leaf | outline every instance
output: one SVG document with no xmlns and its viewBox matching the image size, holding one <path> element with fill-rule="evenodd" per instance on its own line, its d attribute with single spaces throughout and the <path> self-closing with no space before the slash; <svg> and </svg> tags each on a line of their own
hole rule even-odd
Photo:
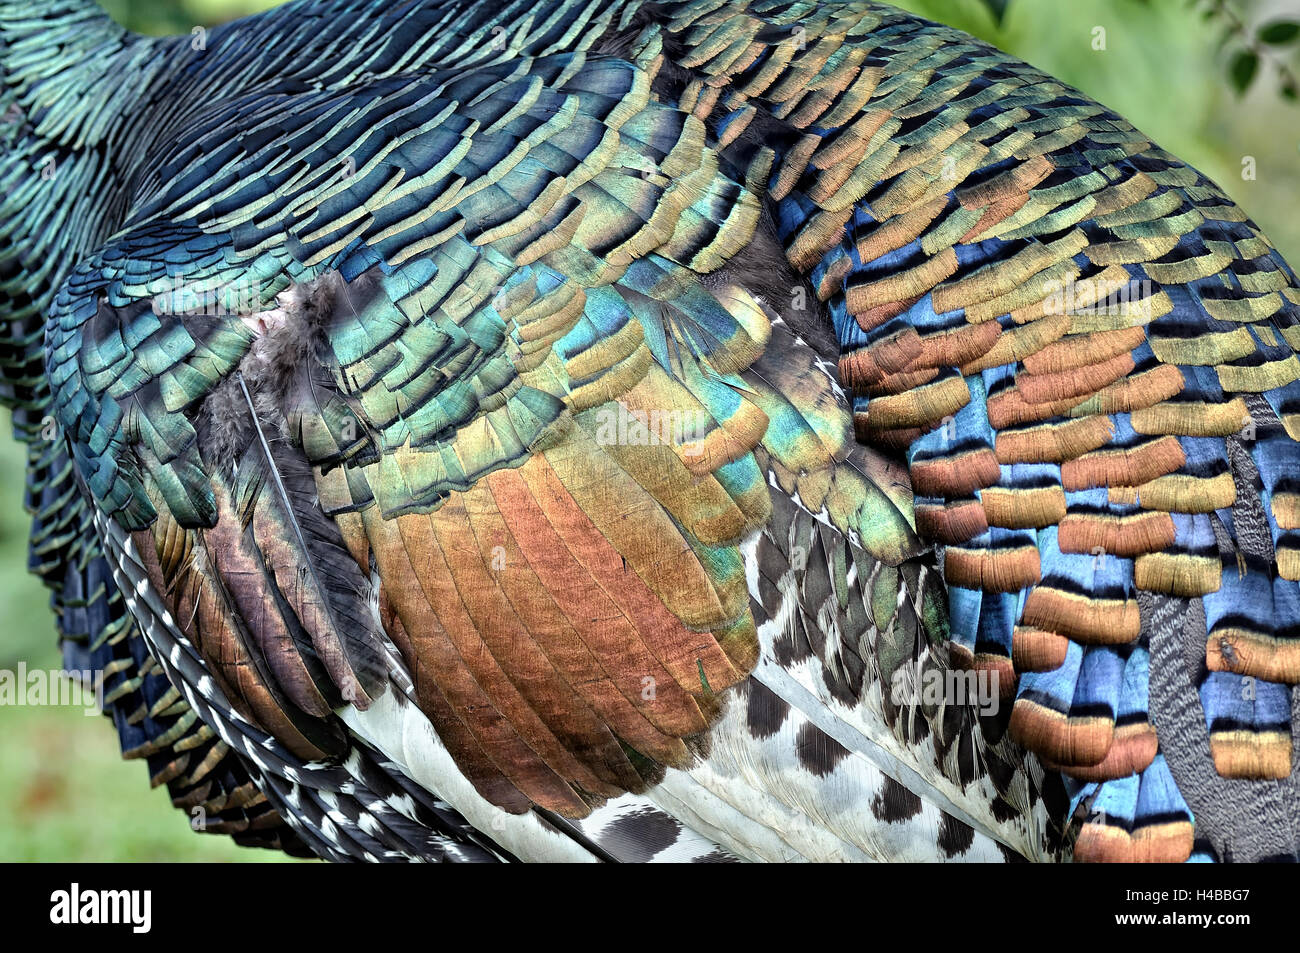
<svg viewBox="0 0 1300 953">
<path fill-rule="evenodd" d="M 1229 77 L 1233 87 L 1239 94 L 1243 94 L 1247 90 L 1257 74 L 1259 65 L 1259 57 L 1255 52 L 1248 50 L 1242 50 L 1235 54 L 1229 66 Z"/>
<path fill-rule="evenodd" d="M 1300 22 L 1290 21 L 1277 21 L 1262 25 L 1257 33 L 1261 42 L 1273 45 L 1282 45 L 1294 42 L 1300 35 Z"/>
<path fill-rule="evenodd" d="M 1000 25 L 1003 23 L 1010 0 L 983 0 L 984 4 L 991 12 L 996 22 Z"/>
</svg>

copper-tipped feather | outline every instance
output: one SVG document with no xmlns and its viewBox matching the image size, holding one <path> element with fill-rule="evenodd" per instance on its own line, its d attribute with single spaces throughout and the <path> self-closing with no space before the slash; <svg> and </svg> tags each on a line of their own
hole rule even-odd
<svg viewBox="0 0 1300 953">
<path fill-rule="evenodd" d="M 1028 546 L 1006 549 L 976 549 L 952 546 L 945 551 L 944 573 L 949 585 L 992 592 L 1015 592 L 1037 583 L 1040 577 L 1039 553 L 1035 547 Z"/>
<path fill-rule="evenodd" d="M 1131 448 L 1094 451 L 1064 463 L 1061 468 L 1062 482 L 1067 490 L 1081 490 L 1094 487 L 1115 486 L 1136 486 L 1176 471 L 1185 463 L 1186 457 L 1181 445 L 1175 437 L 1167 436 L 1154 439 Z"/>
<path fill-rule="evenodd" d="M 1282 638 L 1236 626 L 1215 628 L 1208 636 L 1206 647 L 1206 665 L 1209 670 L 1231 672 L 1263 679 L 1267 681 L 1294 684 L 1300 681 L 1300 640 L 1293 638 Z"/>
<path fill-rule="evenodd" d="M 915 505 L 915 516 L 917 531 L 921 536 L 947 544 L 962 543 L 986 531 L 989 527 L 985 508 L 978 500 L 967 498 L 941 504 L 923 503 Z"/>
<path fill-rule="evenodd" d="M 947 457 L 913 462 L 910 472 L 914 491 L 919 495 L 955 498 L 971 495 L 975 490 L 994 484 L 1000 475 L 998 464 L 992 452 L 985 447 L 975 450 L 959 452 Z"/>
<path fill-rule="evenodd" d="M 1058 767 L 1071 777 L 1086 782 L 1098 782 L 1126 777 L 1143 772 L 1153 761 L 1158 751 L 1158 740 L 1155 728 L 1147 721 L 1116 725 L 1113 738 L 1105 757 L 1094 765 L 1067 765 Z"/>
<path fill-rule="evenodd" d="M 1040 754 L 1053 763 L 1068 766 L 1092 766 L 1102 761 L 1112 744 L 1115 726 L 1113 719 L 1097 716 L 1074 717 L 1045 707 L 1022 697 L 1018 698 L 1013 709 L 1008 730 L 1012 737 L 1027 748 Z"/>
<path fill-rule="evenodd" d="M 1292 761 L 1292 743 L 1290 735 L 1279 732 L 1233 731 L 1212 731 L 1210 735 L 1210 750 L 1217 773 L 1224 778 L 1259 780 L 1278 780 L 1290 777 Z"/>
<path fill-rule="evenodd" d="M 1021 615 L 1021 625 L 1048 632 L 1060 634 L 1082 643 L 1099 645 L 1132 643 L 1139 636 L 1141 621 L 1137 600 L 1105 598 L 1062 590 L 1045 584 L 1037 586 L 1028 594 Z M 1043 659 L 1045 649 L 1055 653 L 1056 643 L 1049 643 L 1041 648 L 1029 649 L 1037 641 L 1027 641 L 1023 650 Z"/>
<path fill-rule="evenodd" d="M 1037 672 L 1054 671 L 1065 661 L 1068 650 L 1069 638 L 1054 631 L 1046 630 L 1027 625 L 1017 625 L 1013 631 L 1013 646 L 1012 659 L 1017 672 Z"/>
<path fill-rule="evenodd" d="M 1070 513 L 1059 521 L 1058 544 L 1062 552 L 1090 554 L 1104 553 L 1123 558 L 1131 558 L 1141 554 L 1160 551 L 1172 545 L 1175 539 L 1175 527 L 1172 519 L 1166 512 L 1148 512 L 1116 516 L 1108 514 Z"/>
<path fill-rule="evenodd" d="M 1084 863 L 1183 863 L 1191 855 L 1194 839 L 1194 825 L 1185 820 L 1144 826 L 1131 834 L 1119 827 L 1096 823 L 1085 824 L 1081 829 L 1074 848 L 1074 860 Z"/>
</svg>

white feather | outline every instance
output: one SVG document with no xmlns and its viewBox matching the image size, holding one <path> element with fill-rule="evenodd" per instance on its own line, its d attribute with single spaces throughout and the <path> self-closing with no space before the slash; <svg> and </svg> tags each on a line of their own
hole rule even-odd
<svg viewBox="0 0 1300 953">
<path fill-rule="evenodd" d="M 457 767 L 425 715 L 397 692 L 390 691 L 375 700 L 364 713 L 349 704 L 337 712 L 350 729 L 401 767 L 409 777 L 446 802 L 472 824 L 521 860 L 544 862 L 595 862 L 596 858 L 570 838 L 543 825 L 539 817 L 531 812 L 519 815 L 509 814 L 482 798 Z"/>
</svg>

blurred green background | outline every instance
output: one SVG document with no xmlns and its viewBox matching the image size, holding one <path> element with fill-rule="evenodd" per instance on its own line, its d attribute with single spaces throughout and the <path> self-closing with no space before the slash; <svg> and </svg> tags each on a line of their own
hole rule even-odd
<svg viewBox="0 0 1300 953">
<path fill-rule="evenodd" d="M 1300 267 L 1300 224 L 1295 197 L 1300 193 L 1300 108 L 1281 99 L 1275 76 L 1266 68 L 1243 99 L 1229 89 L 1216 24 L 1205 20 L 1183 0 L 1010 0 L 1003 22 L 997 24 L 985 0 L 896 0 L 896 5 L 975 34 L 1075 86 L 1127 117 L 1163 147 L 1193 164 L 1219 183 L 1261 226 L 1292 263 Z M 148 790 L 145 766 L 119 760 L 115 734 L 106 720 L 72 709 L 0 707 L 0 860 L 266 861 L 279 858 L 270 852 L 237 848 L 225 838 L 191 833 L 185 816 L 171 807 L 164 789 Z M 24 459 L 16 443 L 0 439 L 0 553 L 0 602 L 6 634 L 0 642 L 0 669 L 13 669 L 21 659 L 31 667 L 56 667 L 58 658 L 46 593 L 25 571 L 28 521 L 20 506 Z M 102 0 L 111 14 L 132 29 L 155 34 L 188 33 L 196 25 L 211 25 L 274 5 L 270 0 Z M 1235 0 L 1234 7 L 1249 25 L 1294 11 L 1296 0 Z M 1255 179 L 1242 178 L 1243 159 L 1254 158 Z M 1105 50 L 1095 49 L 1098 26 L 1105 30 Z"/>
</svg>

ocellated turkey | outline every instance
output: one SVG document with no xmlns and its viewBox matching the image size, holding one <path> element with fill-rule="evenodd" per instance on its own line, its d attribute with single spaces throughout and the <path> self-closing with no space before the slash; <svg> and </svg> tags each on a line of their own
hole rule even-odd
<svg viewBox="0 0 1300 953">
<path fill-rule="evenodd" d="M 339 860 L 1249 860 L 1294 856 L 1300 839 L 1292 718 L 1300 661 L 1300 284 L 1278 252 L 1221 189 L 1084 95 L 966 35 L 868 0 L 527 0 L 303 0 L 191 37 L 129 35 L 86 0 L 0 0 L 1 394 L 28 449 L 31 567 L 50 587 L 69 670 L 101 672 L 121 743 L 201 826 L 246 842 Z"/>
</svg>

